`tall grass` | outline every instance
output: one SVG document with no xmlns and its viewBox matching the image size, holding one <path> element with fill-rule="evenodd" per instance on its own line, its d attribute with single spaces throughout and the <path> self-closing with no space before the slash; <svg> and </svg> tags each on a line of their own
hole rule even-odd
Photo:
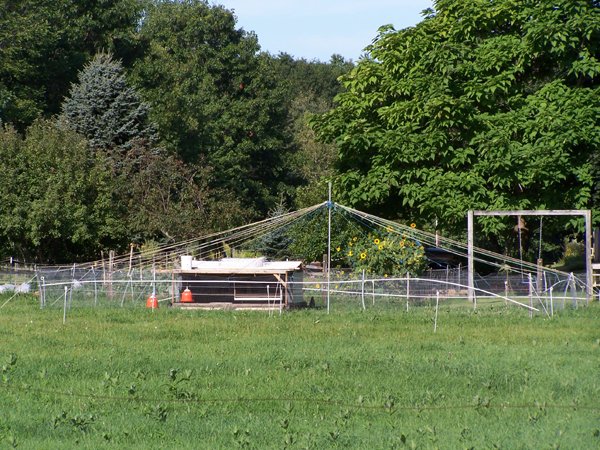
<svg viewBox="0 0 600 450">
<path fill-rule="evenodd" d="M 327 314 L 321 309 L 290 312 L 272 317 L 263 312 L 184 311 L 164 308 L 154 311 L 137 308 L 73 308 L 64 326 L 59 309 L 40 310 L 36 298 L 21 297 L 0 310 L 0 448 L 15 446 L 23 448 L 489 448 L 597 448 L 600 444 L 600 336 L 597 304 L 575 310 L 568 309 L 551 319 L 540 316 L 529 319 L 525 312 L 500 305 L 478 311 L 445 306 L 439 312 L 437 333 L 433 333 L 433 309 L 429 306 L 361 312 L 356 310 Z"/>
</svg>

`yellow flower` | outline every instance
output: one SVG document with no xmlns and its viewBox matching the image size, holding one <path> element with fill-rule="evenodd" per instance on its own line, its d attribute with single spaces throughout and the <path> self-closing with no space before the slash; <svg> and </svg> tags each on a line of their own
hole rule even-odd
<svg viewBox="0 0 600 450">
<path fill-rule="evenodd" d="M 401 248 L 403 248 L 405 244 L 404 240 L 401 240 L 399 244 Z"/>
<path fill-rule="evenodd" d="M 340 252 L 341 248 L 342 247 L 337 246 L 339 247 L 336 247 L 336 251 L 339 252 Z"/>
<path fill-rule="evenodd" d="M 320 284 L 316 284 L 316 288 L 319 289 L 320 288 Z"/>
<path fill-rule="evenodd" d="M 415 227 L 416 229 L 416 224 L 414 223 L 412 223 L 411 222 L 410 227 L 414 229 Z"/>
<path fill-rule="evenodd" d="M 383 250 L 384 246 L 383 245 L 379 245 L 378 248 L 379 250 Z"/>
<path fill-rule="evenodd" d="M 388 274 L 384 274 L 384 278 L 387 278 L 388 276 Z"/>
<path fill-rule="evenodd" d="M 366 259 L 367 255 L 366 252 L 362 252 L 360 255 L 360 259 Z"/>
<path fill-rule="evenodd" d="M 353 252 L 350 250 L 347 255 L 350 257 L 353 256 Z"/>
<path fill-rule="evenodd" d="M 353 237 L 353 241 L 357 242 L 355 241 L 357 241 L 357 237 Z"/>
<path fill-rule="evenodd" d="M 373 241 L 376 245 L 380 244 L 380 240 L 377 238 Z"/>
<path fill-rule="evenodd" d="M 349 242 L 349 246 L 352 246 L 354 244 L 351 242 Z"/>
</svg>

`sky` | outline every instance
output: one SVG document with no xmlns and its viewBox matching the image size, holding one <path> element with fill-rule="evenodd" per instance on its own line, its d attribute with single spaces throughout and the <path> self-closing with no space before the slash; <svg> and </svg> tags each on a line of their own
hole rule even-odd
<svg viewBox="0 0 600 450">
<path fill-rule="evenodd" d="M 210 3 L 221 5 L 234 12 L 237 18 L 237 26 L 247 31 L 255 31 L 262 49 L 275 55 L 281 52 L 287 53 L 297 59 L 302 58 L 327 62 L 333 54 L 340 54 L 345 58 L 357 61 L 363 50 L 377 35 L 378 27 L 391 23 L 397 30 L 415 25 L 422 20 L 421 11 L 432 6 L 434 0 L 210 0 Z"/>
</svg>

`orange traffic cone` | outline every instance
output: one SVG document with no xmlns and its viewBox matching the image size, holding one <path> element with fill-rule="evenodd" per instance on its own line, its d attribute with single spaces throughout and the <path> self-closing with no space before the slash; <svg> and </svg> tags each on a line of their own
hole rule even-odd
<svg viewBox="0 0 600 450">
<path fill-rule="evenodd" d="M 158 308 L 158 301 L 154 292 L 148 298 L 146 303 L 146 307 L 149 308 L 155 309 Z"/>
<path fill-rule="evenodd" d="M 192 292 L 188 289 L 190 288 L 187 288 L 182 292 L 181 297 L 181 302 L 184 303 L 192 303 L 193 301 Z"/>
</svg>

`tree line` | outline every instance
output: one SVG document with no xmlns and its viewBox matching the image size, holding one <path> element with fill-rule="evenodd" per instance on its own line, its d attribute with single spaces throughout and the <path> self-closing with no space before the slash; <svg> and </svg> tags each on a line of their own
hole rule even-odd
<svg viewBox="0 0 600 450">
<path fill-rule="evenodd" d="M 329 62 L 311 61 L 261 52 L 256 34 L 237 27 L 233 12 L 202 0 L 174 1 L 123 0 L 79 2 L 68 0 L 3 1 L 0 19 L 0 179 L 0 253 L 29 261 L 50 262 L 95 259 L 104 249 L 126 250 L 131 243 L 142 244 L 173 242 L 261 218 L 276 207 L 301 207 L 323 199 L 322 180 L 333 172 L 334 146 L 318 143 L 307 123 L 307 115 L 327 111 L 341 88 L 337 79 L 354 65 L 335 54 Z"/>
<path fill-rule="evenodd" d="M 1 0 L 0 19 L 0 252 L 41 261 L 87 259 L 106 249 L 127 249 L 130 243 L 170 242 L 261 218 L 270 213 L 324 201 L 325 181 L 333 178 L 335 200 L 369 212 L 456 237 L 464 236 L 466 211 L 470 209 L 596 209 L 600 198 L 600 1 L 596 0 L 503 0 L 489 1 L 435 0 L 418 25 L 397 31 L 390 25 L 383 26 L 356 65 L 335 55 L 326 63 L 261 52 L 256 34 L 237 27 L 233 12 L 205 1 L 125 0 L 78 2 L 71 0 Z M 514 221 L 488 217 L 478 225 L 480 245 L 513 254 L 516 238 Z M 547 224 L 546 236 L 562 236 L 579 231 L 578 222 Z M 533 226 L 517 227 L 524 232 Z"/>
</svg>

